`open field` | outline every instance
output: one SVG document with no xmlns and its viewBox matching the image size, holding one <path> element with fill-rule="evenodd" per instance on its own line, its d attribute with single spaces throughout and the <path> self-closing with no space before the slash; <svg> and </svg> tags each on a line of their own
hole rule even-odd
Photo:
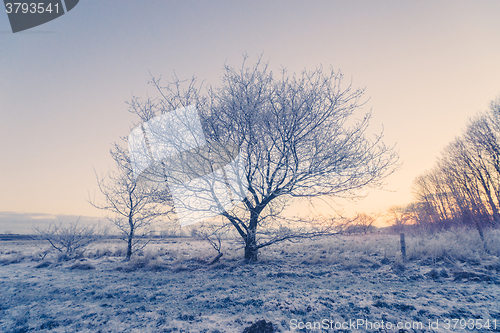
<svg viewBox="0 0 500 333">
<path fill-rule="evenodd" d="M 241 245 L 235 240 L 227 240 L 223 248 L 224 255 L 218 264 L 210 266 L 205 264 L 217 254 L 203 241 L 186 238 L 167 239 L 150 244 L 145 251 L 127 263 L 123 262 L 124 244 L 114 241 L 92 244 L 81 258 L 68 261 L 58 261 L 55 253 L 43 254 L 48 245 L 37 241 L 0 241 L 0 332 L 54 331 L 53 332 L 239 332 L 261 320 L 272 322 L 275 331 L 288 332 L 380 331 L 385 332 L 500 332 L 500 231 L 487 229 L 485 247 L 474 231 L 461 231 L 434 235 L 407 235 L 408 262 L 402 262 L 399 251 L 399 235 L 375 234 L 324 238 L 300 243 L 284 243 L 263 249 L 258 263 L 248 264 L 243 263 Z M 298 329 L 307 325 L 323 329 Z M 464 322 L 470 326 L 460 329 Z M 478 328 L 489 323 L 489 328 Z"/>
</svg>

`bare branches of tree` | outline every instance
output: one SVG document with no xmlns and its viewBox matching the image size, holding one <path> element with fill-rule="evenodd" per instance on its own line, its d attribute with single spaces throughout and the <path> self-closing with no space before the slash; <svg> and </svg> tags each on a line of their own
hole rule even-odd
<svg viewBox="0 0 500 333">
<path fill-rule="evenodd" d="M 414 206 L 412 204 L 404 206 L 393 206 L 388 209 L 389 221 L 393 230 L 397 233 L 404 232 L 407 226 L 410 225 L 415 224 L 415 213 Z"/>
<path fill-rule="evenodd" d="M 39 239 L 48 241 L 52 248 L 58 251 L 62 255 L 64 259 L 69 259 L 74 257 L 75 255 L 83 253 L 85 247 L 93 242 L 97 241 L 103 235 L 103 231 L 97 231 L 95 226 L 82 226 L 78 220 L 67 225 L 51 223 L 45 230 L 34 225 L 33 230 Z"/>
<path fill-rule="evenodd" d="M 379 216 L 378 215 L 363 213 L 358 213 L 352 218 L 345 218 L 343 222 L 339 224 L 339 228 L 342 234 L 343 233 L 351 234 L 356 233 L 365 233 L 370 232 L 374 228 L 374 224 L 376 220 Z"/>
<path fill-rule="evenodd" d="M 445 148 L 440 159 L 434 168 L 415 179 L 413 188 L 415 197 L 422 212 L 419 216 L 419 222 L 444 226 L 457 223 L 475 226 L 483 238 L 483 226 L 500 224 L 500 139 L 500 96 L 491 103 L 491 109 L 485 113 L 480 113 L 470 120 L 463 134 L 457 138 Z"/>
<path fill-rule="evenodd" d="M 111 170 L 103 177 L 96 176 L 99 190 L 104 197 L 103 203 L 89 198 L 89 202 L 96 208 L 104 210 L 108 212 L 107 218 L 120 230 L 127 244 L 127 250 L 126 259 L 129 260 L 133 252 L 144 247 L 147 243 L 147 227 L 156 219 L 166 216 L 171 211 L 171 207 L 168 197 L 164 195 L 161 184 L 146 184 L 144 180 L 135 179 L 130 158 L 129 153 L 116 143 L 110 152 L 112 157 L 116 164 L 116 170 Z"/>
<path fill-rule="evenodd" d="M 368 186 L 379 187 L 387 175 L 394 171 L 397 155 L 392 148 L 384 145 L 381 134 L 369 138 L 366 134 L 369 126 L 370 112 L 359 120 L 352 119 L 354 114 L 363 104 L 364 90 L 343 85 L 343 74 L 332 70 L 324 71 L 320 68 L 310 72 L 305 71 L 299 75 L 283 70 L 277 76 L 259 59 L 255 65 L 249 66 L 245 63 L 238 69 L 225 65 L 221 85 L 210 86 L 204 91 L 196 85 L 194 80 L 186 83 L 187 87 L 184 91 L 182 82 L 177 79 L 163 87 L 158 79 L 151 80 L 160 93 L 159 99 L 142 102 L 135 97 L 130 104 L 130 111 L 136 114 L 145 122 L 175 109 L 192 105 L 196 107 L 206 141 L 204 148 L 189 152 L 198 156 L 199 165 L 206 163 L 208 167 L 192 167 L 195 163 L 191 160 L 169 165 L 183 165 L 182 175 L 195 174 L 202 176 L 210 171 L 213 175 L 238 157 L 237 167 L 222 172 L 220 176 L 225 178 L 232 194 L 241 199 L 242 204 L 226 205 L 221 192 L 217 192 L 215 182 L 206 177 L 206 187 L 214 189 L 209 193 L 215 203 L 210 209 L 215 208 L 237 232 L 245 244 L 245 259 L 256 261 L 259 249 L 279 241 L 312 236 L 332 232 L 332 225 L 309 223 L 308 228 L 304 228 L 302 223 L 296 224 L 285 234 L 280 234 L 279 224 L 283 220 L 282 211 L 292 198 L 311 198 L 323 196 L 338 197 L 357 197 Z M 192 210 L 198 208 L 186 199 L 183 205 Z M 176 176 L 171 173 L 165 177 L 171 181 Z M 226 180 L 231 177 L 240 180 L 232 183 Z M 198 187 L 192 186 L 189 190 L 195 192 Z"/>
</svg>

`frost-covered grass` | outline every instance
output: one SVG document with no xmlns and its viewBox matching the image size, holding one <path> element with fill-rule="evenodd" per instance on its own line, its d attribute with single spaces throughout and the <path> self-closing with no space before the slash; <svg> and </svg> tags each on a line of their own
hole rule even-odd
<svg viewBox="0 0 500 333">
<path fill-rule="evenodd" d="M 281 243 L 262 250 L 259 262 L 247 265 L 242 259 L 243 251 L 238 240 L 226 240 L 220 262 L 211 266 L 207 265 L 217 254 L 208 243 L 194 239 L 175 238 L 152 242 L 128 262 L 124 262 L 125 243 L 115 241 L 105 241 L 92 245 L 74 260 L 63 260 L 54 253 L 47 253 L 47 245 L 36 241 L 0 242 L 0 332 L 54 331 L 62 332 L 240 332 L 262 319 L 272 323 L 275 330 L 283 332 L 305 331 L 318 332 L 322 330 L 295 329 L 301 323 L 346 322 L 359 319 L 376 323 L 422 323 L 423 329 L 409 329 L 405 331 L 450 332 L 442 325 L 446 319 L 473 319 L 490 320 L 490 331 L 500 332 L 500 231 L 485 229 L 486 247 L 474 230 L 456 230 L 434 235 L 406 235 L 407 261 L 403 261 L 400 252 L 399 235 L 383 234 L 331 237 L 297 243 Z M 428 329 L 429 321 L 441 323 L 439 329 Z M 352 331 L 368 331 L 364 326 Z M 398 332 L 396 328 L 381 331 Z M 498 323 L 496 331 L 493 326 L 495 319 Z"/>
</svg>

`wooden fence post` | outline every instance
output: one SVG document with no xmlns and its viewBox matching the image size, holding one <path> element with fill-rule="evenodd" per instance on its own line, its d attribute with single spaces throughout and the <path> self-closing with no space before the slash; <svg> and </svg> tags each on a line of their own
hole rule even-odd
<svg viewBox="0 0 500 333">
<path fill-rule="evenodd" d="M 402 256 L 404 261 L 406 261 L 406 250 L 405 237 L 404 233 L 400 233 L 400 240 L 401 250 Z"/>
</svg>

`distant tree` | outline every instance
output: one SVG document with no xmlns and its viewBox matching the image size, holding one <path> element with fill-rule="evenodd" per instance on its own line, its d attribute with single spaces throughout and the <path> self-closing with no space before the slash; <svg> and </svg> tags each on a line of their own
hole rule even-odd
<svg viewBox="0 0 500 333">
<path fill-rule="evenodd" d="M 372 231 L 375 226 L 374 225 L 375 222 L 378 216 L 372 214 L 360 213 L 359 212 L 358 216 L 357 221 L 358 220 L 357 224 L 362 231 L 362 232 L 366 234 L 367 232 Z"/>
<path fill-rule="evenodd" d="M 225 65 L 221 86 L 209 87 L 204 94 L 192 79 L 186 90 L 182 90 L 182 82 L 176 79 L 165 87 L 161 86 L 159 80 L 152 79 L 160 94 L 159 99 L 144 101 L 134 98 L 130 104 L 131 110 L 145 122 L 173 110 L 192 105 L 196 106 L 207 142 L 209 155 L 200 154 L 200 160 L 205 161 L 216 155 L 218 160 L 228 160 L 227 156 L 233 156 L 238 152 L 244 167 L 243 174 L 238 174 L 245 181 L 231 190 L 244 198 L 241 204 L 228 210 L 218 203 L 219 213 L 233 226 L 244 242 L 245 260 L 257 260 L 259 249 L 281 241 L 314 236 L 332 232 L 332 226 L 323 224 L 288 224 L 280 213 L 292 198 L 339 197 L 358 197 L 367 186 L 377 187 L 381 185 L 386 176 L 393 172 L 398 157 L 392 148 L 383 145 L 381 133 L 371 139 L 366 136 L 370 117 L 369 113 L 359 120 L 352 119 L 353 113 L 361 107 L 364 89 L 353 89 L 351 85 L 341 87 L 343 77 L 341 73 L 333 71 L 325 72 L 321 69 L 296 75 L 284 70 L 277 76 L 259 61 L 253 66 L 248 67 L 244 64 L 239 70 Z M 212 192 L 216 202 L 220 202 L 216 192 Z M 192 163 L 185 163 L 192 169 Z"/>
<path fill-rule="evenodd" d="M 373 230 L 374 226 L 374 222 L 375 222 L 378 216 L 371 214 L 362 213 L 358 213 L 353 217 L 355 218 L 345 219 L 345 222 L 340 224 L 339 226 L 342 233 L 366 233 Z"/>
<path fill-rule="evenodd" d="M 112 157 L 116 164 L 116 170 L 110 170 L 107 175 L 101 178 L 96 175 L 99 190 L 104 197 L 104 201 L 100 203 L 93 199 L 88 200 L 91 205 L 97 208 L 108 212 L 107 218 L 121 231 L 127 244 L 126 260 L 129 260 L 131 256 L 136 250 L 144 247 L 147 243 L 146 239 L 148 235 L 147 230 L 153 220 L 166 216 L 171 210 L 171 205 L 165 198 L 154 184 L 149 184 L 141 179 L 135 179 L 132 166 L 128 152 L 115 143 L 113 148 L 110 152 Z"/>
<path fill-rule="evenodd" d="M 395 232 L 403 232 L 407 226 L 414 223 L 413 217 L 413 213 L 410 206 L 393 206 L 388 209 L 389 219 L 392 227 Z"/>
</svg>

